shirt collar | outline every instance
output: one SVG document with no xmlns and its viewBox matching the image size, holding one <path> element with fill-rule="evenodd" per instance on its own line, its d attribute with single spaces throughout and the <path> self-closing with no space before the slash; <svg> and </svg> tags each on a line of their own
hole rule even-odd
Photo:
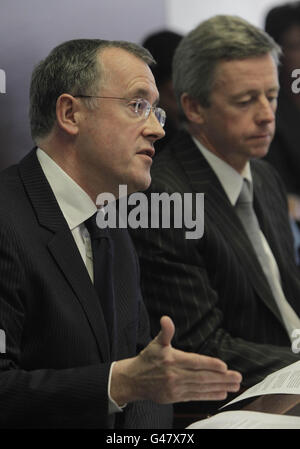
<svg viewBox="0 0 300 449">
<path fill-rule="evenodd" d="M 250 185 L 250 188 L 252 192 L 252 178 L 250 166 L 248 161 L 241 175 L 228 164 L 206 148 L 196 138 L 192 136 L 194 142 L 218 178 L 230 202 L 234 207 L 240 194 L 242 188 L 243 180 L 247 179 Z"/>
<path fill-rule="evenodd" d="M 47 179 L 71 231 L 97 212 L 97 208 L 87 193 L 60 167 L 56 164 L 52 158 L 45 153 L 42 149 L 38 148 L 37 151 L 37 157 L 41 165 L 43 171 Z"/>
</svg>

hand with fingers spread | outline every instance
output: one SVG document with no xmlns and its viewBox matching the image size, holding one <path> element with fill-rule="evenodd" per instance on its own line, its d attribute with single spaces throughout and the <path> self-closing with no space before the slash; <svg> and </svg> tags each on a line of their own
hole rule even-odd
<svg viewBox="0 0 300 449">
<path fill-rule="evenodd" d="M 235 392 L 239 390 L 242 378 L 239 372 L 228 370 L 226 364 L 218 359 L 193 353 L 183 352 L 172 347 L 171 342 L 175 332 L 174 324 L 169 317 L 165 316 L 161 318 L 161 331 L 138 356 L 116 362 L 113 368 L 111 383 L 111 396 L 119 405 L 138 400 L 149 399 L 160 404 L 198 400 L 222 400 L 226 398 L 228 392 Z"/>
</svg>

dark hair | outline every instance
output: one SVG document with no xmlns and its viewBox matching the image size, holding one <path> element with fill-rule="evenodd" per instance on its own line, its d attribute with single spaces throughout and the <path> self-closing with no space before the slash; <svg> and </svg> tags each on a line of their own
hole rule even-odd
<svg viewBox="0 0 300 449">
<path fill-rule="evenodd" d="M 167 30 L 161 30 L 150 35 L 145 38 L 142 45 L 150 51 L 156 61 L 156 65 L 153 67 L 151 67 L 158 87 L 159 88 L 164 82 L 172 79 L 172 63 L 174 54 L 177 47 L 183 36 L 180 34 L 173 31 Z"/>
<path fill-rule="evenodd" d="M 121 48 L 137 57 L 149 65 L 155 63 L 154 59 L 147 50 L 136 44 L 124 41 L 112 41 L 96 39 L 79 39 L 65 42 L 54 48 L 46 58 L 40 62 L 34 70 L 32 75 L 30 91 L 30 120 L 32 136 L 34 140 L 45 136 L 51 131 L 56 120 L 56 105 L 57 99 L 61 94 L 66 93 L 74 95 L 83 93 L 87 95 L 97 94 L 96 89 L 98 89 L 102 74 L 101 63 L 99 64 L 97 57 L 104 48 Z M 91 107 L 92 103 L 87 101 L 87 106 Z"/>
<path fill-rule="evenodd" d="M 281 45 L 282 43 L 281 39 L 284 32 L 288 30 L 291 26 L 296 25 L 300 25 L 300 2 L 298 1 L 284 4 L 273 8 L 268 12 L 265 21 L 265 30 L 275 41 Z"/>
</svg>

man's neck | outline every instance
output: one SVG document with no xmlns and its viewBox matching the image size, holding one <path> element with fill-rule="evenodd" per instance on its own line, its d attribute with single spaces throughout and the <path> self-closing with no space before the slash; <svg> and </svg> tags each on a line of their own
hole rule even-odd
<svg viewBox="0 0 300 449">
<path fill-rule="evenodd" d="M 226 158 L 222 153 L 218 152 L 206 137 L 205 134 L 193 127 L 194 128 L 189 128 L 189 133 L 190 131 L 191 136 L 198 140 L 206 149 L 212 153 L 217 157 L 222 160 L 229 165 L 236 171 L 240 174 L 242 174 L 245 168 L 248 161 L 243 157 L 234 153 Z"/>
</svg>

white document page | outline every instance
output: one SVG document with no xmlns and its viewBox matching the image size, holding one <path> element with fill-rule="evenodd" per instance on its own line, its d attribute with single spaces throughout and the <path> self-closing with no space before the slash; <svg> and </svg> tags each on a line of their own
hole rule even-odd
<svg viewBox="0 0 300 449">
<path fill-rule="evenodd" d="M 288 366 L 269 375 L 262 381 L 250 388 L 227 404 L 221 408 L 222 409 L 232 404 L 241 400 L 260 395 L 273 394 L 300 394 L 300 360 Z"/>
<path fill-rule="evenodd" d="M 187 429 L 300 429 L 300 417 L 265 413 L 250 411 L 226 411 L 212 417 L 198 421 L 187 427 Z"/>
</svg>

